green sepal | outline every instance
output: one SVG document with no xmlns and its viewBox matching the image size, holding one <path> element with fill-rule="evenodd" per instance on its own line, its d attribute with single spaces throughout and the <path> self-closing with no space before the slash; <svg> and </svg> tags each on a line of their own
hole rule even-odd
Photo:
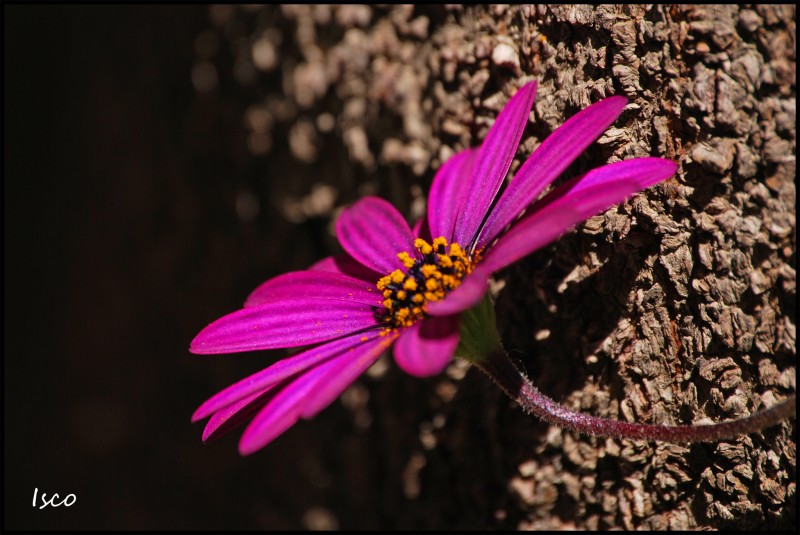
<svg viewBox="0 0 800 535">
<path fill-rule="evenodd" d="M 503 350 L 496 325 L 496 320 L 493 303 L 487 293 L 477 305 L 461 314 L 460 319 L 460 340 L 455 355 L 468 361 L 473 364 L 477 364 L 487 359 L 490 354 Z"/>
</svg>

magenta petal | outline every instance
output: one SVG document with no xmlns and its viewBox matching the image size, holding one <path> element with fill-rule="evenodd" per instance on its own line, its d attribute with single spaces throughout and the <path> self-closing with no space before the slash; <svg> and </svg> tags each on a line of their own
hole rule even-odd
<svg viewBox="0 0 800 535">
<path fill-rule="evenodd" d="M 336 224 L 337 236 L 344 249 L 356 260 L 376 272 L 386 274 L 404 266 L 397 257 L 398 253 L 406 251 L 414 256 L 415 250 L 413 246 L 414 238 L 408 225 L 400 213 L 388 201 L 375 197 L 365 197 L 343 211 Z"/>
<path fill-rule="evenodd" d="M 272 398 L 253 420 L 244 432 L 239 445 L 240 454 L 247 455 L 265 446 L 290 427 L 302 416 L 310 417 L 329 404 L 362 372 L 374 362 L 392 341 L 392 337 L 378 337 L 315 367 L 290 383 Z"/>
<path fill-rule="evenodd" d="M 308 270 L 315 271 L 325 271 L 338 273 L 370 282 L 374 285 L 382 275 L 363 265 L 345 253 L 327 257 L 310 266 Z"/>
<path fill-rule="evenodd" d="M 549 194 L 543 199 L 541 204 L 546 204 L 551 197 L 558 198 L 571 195 L 588 188 L 612 182 L 623 181 L 631 183 L 640 190 L 645 189 L 674 175 L 678 168 L 678 164 L 674 161 L 661 158 L 644 157 L 608 164 L 592 170 L 567 182 Z M 537 202 L 536 209 L 541 205 Z"/>
<path fill-rule="evenodd" d="M 376 327 L 376 323 L 371 306 L 355 301 L 343 301 L 327 298 L 307 298 L 286 299 L 259 306 L 249 307 L 224 316 L 203 329 L 191 343 L 190 352 L 197 354 L 217 354 L 303 346 L 334 339 L 356 332 Z"/>
<path fill-rule="evenodd" d="M 211 417 L 204 429 L 202 437 L 202 442 L 208 442 L 217 439 L 237 427 L 252 416 L 262 407 L 275 395 L 275 391 L 270 388 L 252 394 L 217 412 Z"/>
<path fill-rule="evenodd" d="M 329 342 L 281 360 L 266 368 L 222 390 L 203 403 L 195 412 L 192 417 L 192 421 L 197 421 L 236 403 L 241 399 L 269 388 L 280 382 L 309 368 L 378 337 L 380 331 L 376 329 L 365 333 L 360 333 Z"/>
<path fill-rule="evenodd" d="M 352 382 L 369 368 L 393 343 L 396 336 L 389 335 L 374 339 L 348 351 L 347 358 L 342 360 L 341 365 L 333 369 L 324 377 L 320 380 L 317 386 L 309 396 L 304 404 L 301 416 L 306 419 L 312 418 L 336 399 Z"/>
<path fill-rule="evenodd" d="M 474 271 L 463 280 L 461 285 L 450 293 L 442 301 L 432 302 L 427 304 L 427 312 L 432 316 L 442 317 L 457 314 L 475 306 L 482 298 L 488 289 L 487 284 L 488 277 L 491 275 L 491 271 L 483 269 L 481 264 Z"/>
<path fill-rule="evenodd" d="M 245 307 L 260 306 L 278 301 L 296 299 L 330 299 L 340 301 L 356 302 L 374 306 L 380 305 L 382 300 L 376 286 L 377 278 L 369 282 L 336 272 L 330 271 L 297 271 L 283 274 L 266 281 L 249 295 L 245 302 Z"/>
<path fill-rule="evenodd" d="M 519 221 L 490 248 L 479 265 L 462 283 L 457 289 L 448 294 L 444 300 L 427 304 L 427 312 L 434 316 L 456 314 L 472 307 L 480 301 L 487 289 L 486 281 L 492 272 L 499 270 L 554 240 L 572 226 L 622 201 L 632 194 L 670 177 L 678 170 L 676 162 L 655 158 L 641 158 L 607 165 L 591 171 L 564 184 L 535 204 L 532 212 Z"/>
<path fill-rule="evenodd" d="M 513 225 L 487 253 L 478 269 L 490 272 L 496 271 L 529 254 L 557 238 L 572 226 L 623 201 L 631 195 L 649 186 L 672 176 L 678 168 L 675 162 L 654 158 L 645 158 L 614 163 L 594 170 L 559 187 L 534 206 L 534 211 Z"/>
<path fill-rule="evenodd" d="M 529 205 L 533 202 L 544 189 L 554 180 L 595 140 L 614 122 L 627 104 L 627 99 L 620 96 L 614 96 L 597 103 L 579 112 L 554 131 L 535 151 L 522 166 L 501 196 L 489 215 L 478 240 L 477 247 L 481 248 L 487 245 Z"/>
<path fill-rule="evenodd" d="M 430 232 L 433 238 L 443 236 L 448 242 L 452 241 L 455 222 L 467 192 L 467 180 L 471 175 L 479 149 L 474 148 L 461 151 L 454 155 L 441 166 L 434 177 L 430 190 L 427 209 Z"/>
<path fill-rule="evenodd" d="M 422 216 L 413 226 L 412 229 L 412 233 L 414 237 L 423 239 L 430 243 L 432 240 L 431 235 L 430 228 L 427 221 L 427 217 Z"/>
<path fill-rule="evenodd" d="M 528 120 L 538 83 L 534 81 L 525 85 L 516 92 L 500 113 L 483 141 L 469 180 L 463 185 L 466 190 L 464 204 L 460 206 L 455 225 L 453 240 L 465 247 L 471 244 L 508 171 Z"/>
<path fill-rule="evenodd" d="M 275 395 L 261 410 L 247 427 L 240 440 L 239 450 L 242 455 L 248 455 L 265 446 L 297 422 L 300 416 L 304 400 L 314 389 L 322 378 L 331 370 L 341 365 L 348 355 L 342 355 L 317 366 L 293 381 Z"/>
<path fill-rule="evenodd" d="M 451 360 L 459 342 L 459 317 L 455 315 L 438 317 L 430 317 L 416 323 L 403 331 L 395 346 L 394 353 L 395 359 L 400 368 L 410 375 L 421 377 L 426 377 L 440 373 Z"/>
</svg>

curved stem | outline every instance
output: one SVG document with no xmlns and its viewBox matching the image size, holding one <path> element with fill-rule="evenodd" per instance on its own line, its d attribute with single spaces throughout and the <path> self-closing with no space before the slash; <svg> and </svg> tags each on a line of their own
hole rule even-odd
<svg viewBox="0 0 800 535">
<path fill-rule="evenodd" d="M 489 354 L 486 358 L 472 362 L 492 379 L 504 392 L 521 405 L 523 409 L 551 424 L 596 436 L 636 439 L 642 439 L 675 443 L 708 442 L 730 439 L 753 433 L 774 425 L 790 417 L 796 417 L 796 394 L 771 407 L 744 418 L 705 425 L 688 425 L 672 426 L 630 423 L 593 416 L 570 410 L 541 393 L 514 365 L 503 351 L 496 351 Z"/>
</svg>

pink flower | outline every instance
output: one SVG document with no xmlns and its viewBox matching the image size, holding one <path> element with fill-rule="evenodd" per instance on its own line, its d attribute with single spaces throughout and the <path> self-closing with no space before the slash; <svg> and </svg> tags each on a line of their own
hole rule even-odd
<svg viewBox="0 0 800 535">
<path fill-rule="evenodd" d="M 211 416 L 203 435 L 204 441 L 228 430 L 255 414 L 240 440 L 240 452 L 247 455 L 266 445 L 301 418 L 311 418 L 332 402 L 393 343 L 396 363 L 412 376 L 430 376 L 441 372 L 453 357 L 460 340 L 460 315 L 482 301 L 490 275 L 556 239 L 572 226 L 675 174 L 676 163 L 659 158 L 640 158 L 602 166 L 566 182 L 537 201 L 537 197 L 619 116 L 628 101 L 620 96 L 610 97 L 576 114 L 549 136 L 521 167 L 503 193 L 497 198 L 528 120 L 537 85 L 533 81 L 520 88 L 498 116 L 481 146 L 455 154 L 437 171 L 430 193 L 427 219 L 413 233 L 403 217 L 388 201 L 366 196 L 344 211 L 336 224 L 337 235 L 346 253 L 317 263 L 308 270 L 283 274 L 264 283 L 249 296 L 243 309 L 224 316 L 201 331 L 191 344 L 192 353 L 208 354 L 312 346 L 228 387 L 201 405 L 193 416 L 193 422 Z"/>
</svg>

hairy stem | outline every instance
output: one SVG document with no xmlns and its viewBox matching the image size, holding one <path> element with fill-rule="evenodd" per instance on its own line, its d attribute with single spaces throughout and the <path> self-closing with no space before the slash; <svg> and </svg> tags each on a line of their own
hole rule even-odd
<svg viewBox="0 0 800 535">
<path fill-rule="evenodd" d="M 730 439 L 753 433 L 774 425 L 790 417 L 796 417 L 796 394 L 779 403 L 745 418 L 706 425 L 688 425 L 672 426 L 630 423 L 593 416 L 570 410 L 541 393 L 514 365 L 503 351 L 494 351 L 485 358 L 471 361 L 485 373 L 508 395 L 526 410 L 551 424 L 596 436 L 636 439 L 643 439 L 675 443 L 708 442 Z"/>
</svg>

